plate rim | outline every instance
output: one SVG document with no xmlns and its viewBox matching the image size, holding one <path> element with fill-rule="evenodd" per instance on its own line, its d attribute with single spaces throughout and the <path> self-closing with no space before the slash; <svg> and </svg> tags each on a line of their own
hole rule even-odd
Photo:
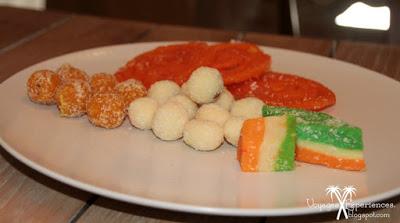
<svg viewBox="0 0 400 223">
<path fill-rule="evenodd" d="M 141 197 L 129 194 L 126 194 L 107 189 L 77 180 L 47 168 L 31 160 L 20 153 L 7 143 L 0 134 L 0 143 L 7 152 L 19 161 L 36 171 L 46 176 L 68 185 L 82 190 L 91 193 L 97 194 L 102 196 L 120 201 L 156 208 L 188 213 L 228 216 L 242 216 L 251 217 L 274 216 L 291 216 L 309 214 L 316 214 L 330 212 L 338 210 L 338 207 L 331 208 L 330 210 L 321 210 L 309 207 L 281 208 L 234 208 L 216 207 L 186 204 Z M 151 42 L 140 42 L 120 44 L 100 46 L 71 52 L 60 55 L 35 63 L 16 72 L 1 83 L 0 86 L 17 76 L 17 74 L 43 63 L 66 56 L 70 56 L 74 54 L 90 53 L 90 51 L 105 50 L 117 47 L 123 47 L 127 46 L 149 44 L 149 45 L 156 44 L 158 45 L 183 43 L 191 41 L 155 41 Z M 367 68 L 363 67 L 359 65 L 333 58 L 301 51 L 292 50 L 283 48 L 273 47 L 256 44 L 258 46 L 265 48 L 275 49 L 291 53 L 304 54 L 345 64 L 347 66 L 352 66 L 366 70 L 373 73 L 388 81 L 393 81 L 400 85 L 400 81 L 388 76 Z M 396 196 L 400 194 L 400 185 L 396 188 L 385 192 L 359 199 L 352 200 L 354 202 L 365 204 L 385 200 Z M 215 43 L 217 42 L 203 41 L 209 43 Z"/>
</svg>

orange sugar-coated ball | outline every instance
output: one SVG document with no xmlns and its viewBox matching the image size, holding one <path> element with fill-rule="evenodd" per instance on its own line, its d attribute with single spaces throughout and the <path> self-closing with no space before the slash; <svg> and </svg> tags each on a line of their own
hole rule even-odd
<svg viewBox="0 0 400 223">
<path fill-rule="evenodd" d="M 127 107 L 131 102 L 137 98 L 141 97 L 146 96 L 147 92 L 147 91 L 144 85 L 139 81 L 134 79 L 130 79 L 123 82 L 118 83 L 115 87 L 116 92 L 123 96 L 125 103 Z"/>
<path fill-rule="evenodd" d="M 117 83 L 115 78 L 114 75 L 103 73 L 96 73 L 91 76 L 89 80 L 90 85 L 92 94 L 99 93 L 109 93 L 113 91 L 116 84 Z"/>
<path fill-rule="evenodd" d="M 102 93 L 98 94 L 94 94 L 89 97 L 86 108 L 87 110 L 87 115 L 90 122 L 95 125 L 100 127 L 107 128 L 115 128 L 121 125 L 125 117 L 126 113 L 125 107 L 125 103 L 122 96 L 116 93 Z"/>
<path fill-rule="evenodd" d="M 57 88 L 61 82 L 60 76 L 52 71 L 48 70 L 40 70 L 33 73 L 30 77 L 27 82 L 27 92 L 30 99 L 34 102 L 44 104 L 55 104 L 55 96 Z"/>
<path fill-rule="evenodd" d="M 88 75 L 83 71 L 77 68 L 72 66 L 69 64 L 63 64 L 58 68 L 56 72 L 60 75 L 61 79 L 63 82 L 67 82 L 71 80 L 77 80 L 88 81 Z"/>
<path fill-rule="evenodd" d="M 63 84 L 57 89 L 56 98 L 57 106 L 62 117 L 77 117 L 85 114 L 86 110 L 86 102 L 90 94 L 90 87 L 88 83 L 84 81 L 80 80 L 74 80 Z"/>
</svg>

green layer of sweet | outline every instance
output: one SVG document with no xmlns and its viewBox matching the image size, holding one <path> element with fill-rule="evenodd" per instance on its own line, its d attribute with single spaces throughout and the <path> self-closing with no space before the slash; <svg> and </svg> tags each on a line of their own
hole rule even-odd
<svg viewBox="0 0 400 223">
<path fill-rule="evenodd" d="M 308 111 L 298 109 L 294 109 L 282 107 L 268 106 L 264 106 L 262 110 L 263 116 L 274 116 L 287 114 L 296 117 L 296 132 L 299 139 L 331 145 L 339 148 L 355 150 L 363 150 L 362 131 L 360 128 L 352 126 L 347 123 L 325 113 Z"/>
<path fill-rule="evenodd" d="M 286 171 L 293 170 L 295 166 L 295 154 L 296 132 L 296 121 L 295 117 L 289 115 L 287 118 L 286 123 L 287 121 L 287 127 L 286 125 L 287 130 L 286 135 L 279 149 L 279 153 L 274 165 L 274 171 Z"/>
<path fill-rule="evenodd" d="M 347 125 L 346 123 L 328 114 L 320 112 L 316 112 L 298 109 L 294 109 L 285 107 L 281 107 L 271 106 L 265 105 L 262 110 L 263 116 L 277 116 L 287 114 L 296 117 L 296 119 L 297 123 L 308 124 L 323 124 L 331 126 L 338 126 Z"/>
<path fill-rule="evenodd" d="M 306 140 L 314 142 L 322 143 L 335 146 L 336 147 L 344 149 L 359 150 L 363 150 L 362 133 L 361 129 L 357 127 L 346 126 L 334 127 L 329 126 L 321 124 L 309 124 L 311 125 L 303 124 L 297 124 L 296 129 L 298 139 Z"/>
</svg>

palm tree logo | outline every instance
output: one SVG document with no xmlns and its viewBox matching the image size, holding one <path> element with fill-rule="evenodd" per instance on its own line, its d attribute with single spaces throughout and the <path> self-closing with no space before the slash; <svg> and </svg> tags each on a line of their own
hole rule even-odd
<svg viewBox="0 0 400 223">
<path fill-rule="evenodd" d="M 335 195 L 338 200 L 339 198 L 341 193 L 341 189 L 337 186 L 333 185 L 331 185 L 327 187 L 326 190 L 327 194 L 329 194 L 331 199 L 332 202 L 333 200 L 333 195 Z"/>
<path fill-rule="evenodd" d="M 336 220 L 337 219 L 338 221 L 342 212 L 347 220 L 348 218 L 347 210 L 347 206 L 346 201 L 352 202 L 352 197 L 355 196 L 356 189 L 353 185 L 346 186 L 342 189 L 339 187 L 335 185 L 331 185 L 326 188 L 326 192 L 328 196 L 329 194 L 332 202 L 333 201 L 333 197 L 335 197 L 339 203 L 339 208 L 337 216 Z"/>
<path fill-rule="evenodd" d="M 348 195 L 349 197 L 349 202 L 352 202 L 352 198 L 353 194 L 355 197 L 356 193 L 355 192 L 357 191 L 355 187 L 352 185 L 348 185 L 350 186 L 345 186 L 343 190 L 344 191 L 344 195 L 342 196 L 345 196 L 347 198 Z"/>
</svg>

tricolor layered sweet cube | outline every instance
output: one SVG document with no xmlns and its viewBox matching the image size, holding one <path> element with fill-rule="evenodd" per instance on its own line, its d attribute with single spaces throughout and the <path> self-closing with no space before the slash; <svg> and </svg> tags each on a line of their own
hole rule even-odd
<svg viewBox="0 0 400 223">
<path fill-rule="evenodd" d="M 238 146 L 237 155 L 242 171 L 249 172 L 262 172 L 285 171 L 293 170 L 295 165 L 294 161 L 295 155 L 295 141 L 296 137 L 295 128 L 295 118 L 288 115 L 281 115 L 283 116 L 269 117 L 265 117 L 246 120 L 243 124 Z"/>
<path fill-rule="evenodd" d="M 363 151 L 362 130 L 345 122 L 335 118 L 325 113 L 308 111 L 297 109 L 292 109 L 283 107 L 263 106 L 263 116 L 267 117 L 281 115 L 290 115 L 296 117 L 296 131 L 297 135 L 296 148 L 296 160 L 309 163 L 324 165 L 331 168 L 359 171 L 365 169 L 365 162 L 363 156 Z"/>
</svg>

